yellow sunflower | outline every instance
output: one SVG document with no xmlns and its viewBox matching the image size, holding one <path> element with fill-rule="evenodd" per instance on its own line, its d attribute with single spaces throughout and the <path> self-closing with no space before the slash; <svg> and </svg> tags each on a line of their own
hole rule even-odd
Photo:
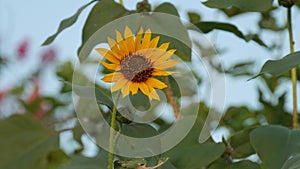
<svg viewBox="0 0 300 169">
<path fill-rule="evenodd" d="M 115 85 L 110 89 L 113 92 L 121 90 L 123 98 L 124 97 L 130 94 L 135 95 L 139 90 L 151 99 L 161 100 L 155 89 L 162 89 L 167 87 L 167 85 L 154 77 L 157 76 L 168 76 L 175 72 L 164 71 L 167 69 L 173 67 L 178 64 L 178 60 L 168 60 L 174 53 L 176 49 L 167 50 L 169 46 L 169 43 L 164 43 L 157 47 L 160 37 L 159 35 L 151 39 L 151 30 L 149 29 L 144 32 L 142 27 L 134 38 L 131 29 L 126 26 L 124 32 L 124 39 L 119 31 L 116 31 L 116 41 L 108 36 L 108 43 L 110 47 L 110 50 L 103 48 L 97 48 L 96 51 L 102 55 L 109 63 L 99 60 L 102 65 L 108 69 L 113 70 L 114 72 L 106 75 L 101 79 L 105 82 L 115 82 Z"/>
</svg>

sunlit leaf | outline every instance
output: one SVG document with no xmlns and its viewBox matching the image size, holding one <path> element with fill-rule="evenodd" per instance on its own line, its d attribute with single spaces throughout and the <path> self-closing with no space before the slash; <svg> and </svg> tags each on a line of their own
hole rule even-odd
<svg viewBox="0 0 300 169">
<path fill-rule="evenodd" d="M 300 153 L 300 130 L 293 130 L 280 126 L 270 125 L 272 126 L 266 126 L 260 127 L 251 132 L 250 137 L 250 141 L 255 150 L 262 161 L 266 169 L 280 169 L 287 160 L 295 154 Z"/>
<path fill-rule="evenodd" d="M 208 7 L 215 8 L 219 8 L 223 9 L 224 8 L 228 8 L 232 6 L 236 7 L 243 11 L 256 12 L 265 11 L 272 7 L 273 1 L 274 0 L 250 0 L 252 1 L 246 0 L 209 0 L 203 3 L 203 4 L 207 6 Z"/>
<path fill-rule="evenodd" d="M 47 162 L 47 157 L 49 152 L 54 149 L 58 149 L 59 145 L 59 135 L 54 131 L 48 129 L 38 121 L 27 115 L 14 115 L 4 120 L 0 120 L 0 147 L 1 151 L 0 156 L 0 168 L 7 169 L 27 169 L 46 168 Z"/>
<path fill-rule="evenodd" d="M 62 21 L 61 22 L 58 29 L 55 34 L 52 35 L 45 40 L 42 45 L 48 45 L 53 42 L 58 35 L 64 30 L 69 27 L 73 25 L 77 20 L 82 11 L 91 4 L 97 0 L 94 0 L 89 3 L 85 5 L 78 9 L 78 10 L 75 14 L 68 18 L 67 18 Z"/>
</svg>

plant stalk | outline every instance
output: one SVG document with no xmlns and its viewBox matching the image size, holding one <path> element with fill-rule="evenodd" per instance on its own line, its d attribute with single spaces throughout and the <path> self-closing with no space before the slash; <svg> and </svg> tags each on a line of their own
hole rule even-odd
<svg viewBox="0 0 300 169">
<path fill-rule="evenodd" d="M 297 69 L 296 67 L 291 70 L 292 83 L 293 97 L 293 129 L 298 129 L 299 127 L 298 120 L 297 103 Z M 290 49 L 290 53 L 293 53 L 294 51 L 294 41 L 293 36 L 292 19 L 291 8 L 288 8 L 287 14 L 288 24 L 289 39 Z"/>
<path fill-rule="evenodd" d="M 176 104 L 173 93 L 170 87 L 170 83 L 169 82 L 168 77 L 164 77 L 164 82 L 165 82 L 167 86 L 166 91 L 167 96 L 171 105 L 173 109 L 173 110 L 176 120 L 179 120 L 180 119 L 180 115 L 177 104 Z"/>
<path fill-rule="evenodd" d="M 113 165 L 114 153 L 113 155 L 114 147 L 114 137 L 116 121 L 117 107 L 118 101 L 120 96 L 120 92 L 118 95 L 117 93 L 117 97 L 113 108 L 111 120 L 110 134 L 109 143 L 109 162 L 108 160 L 109 164 L 108 169 L 113 169 Z"/>
</svg>

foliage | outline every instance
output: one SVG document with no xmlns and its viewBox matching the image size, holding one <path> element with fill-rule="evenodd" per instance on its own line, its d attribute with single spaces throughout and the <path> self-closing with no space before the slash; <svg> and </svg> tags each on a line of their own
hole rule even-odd
<svg viewBox="0 0 300 169">
<path fill-rule="evenodd" d="M 300 65 L 300 52 L 291 52 L 280 59 L 267 61 L 262 67 L 258 75 L 253 77 L 256 61 L 249 61 L 237 63 L 228 68 L 224 68 L 227 77 L 239 78 L 243 77 L 261 82 L 261 85 L 257 89 L 259 108 L 255 109 L 247 105 L 232 106 L 227 108 L 219 123 L 220 128 L 229 131 L 229 137 L 217 143 L 211 136 L 205 143 L 199 143 L 199 136 L 211 108 L 205 103 L 198 100 L 189 100 L 191 105 L 196 103 L 200 107 L 196 121 L 191 130 L 181 142 L 169 151 L 150 158 L 130 158 L 117 156 L 114 162 L 115 169 L 153 169 L 157 166 L 164 169 L 261 169 L 288 169 L 299 168 L 300 150 L 300 134 L 298 129 L 292 130 L 292 121 L 294 117 L 286 108 L 286 92 L 280 93 L 281 82 L 291 82 L 287 71 Z M 46 58 L 40 60 L 38 68 L 18 84 L 0 92 L 0 103 L 4 108 L 7 100 L 17 108 L 10 111 L 0 108 L 0 150 L 0 169 L 86 169 L 107 168 L 109 153 L 100 147 L 95 157 L 86 157 L 83 152 L 87 149 L 82 137 L 87 135 L 77 119 L 71 97 L 72 92 L 81 97 L 91 101 L 96 98 L 97 103 L 102 111 L 106 121 L 110 123 L 111 114 L 115 106 L 109 89 L 98 84 L 93 87 L 87 87 L 82 84 L 73 84 L 73 73 L 75 69 L 72 62 L 58 63 L 54 61 L 55 55 L 48 50 L 48 54 Z M 216 72 L 222 72 L 222 67 L 214 64 L 214 57 L 215 53 L 192 41 L 188 34 L 190 30 L 199 31 L 205 34 L 220 30 L 232 34 L 232 38 L 237 38 L 247 42 L 256 42 L 258 48 L 263 48 L 271 51 L 281 49 L 280 44 L 266 44 L 261 32 L 271 32 L 275 34 L 285 33 L 287 26 L 278 24 L 278 19 L 273 14 L 281 9 L 271 0 L 209 0 L 203 3 L 206 7 L 213 8 L 222 13 L 228 18 L 229 22 L 207 21 L 198 13 L 191 11 L 187 12 L 191 23 L 187 24 L 178 19 L 169 24 L 157 15 L 150 13 L 142 13 L 148 11 L 180 16 L 176 6 L 171 3 L 160 3 L 153 10 L 147 0 L 137 3 L 137 10 L 128 10 L 123 5 L 111 0 L 92 1 L 79 8 L 75 14 L 61 22 L 57 30 L 53 35 L 48 37 L 42 45 L 50 45 L 66 29 L 75 24 L 82 11 L 90 5 L 94 5 L 89 13 L 82 30 L 82 41 L 78 51 L 80 62 L 89 61 L 91 65 L 95 65 L 95 61 L 80 53 L 90 52 L 91 48 L 84 52 L 83 47 L 96 31 L 119 18 L 132 14 L 151 15 L 153 22 L 158 25 L 160 29 L 169 31 L 173 34 L 180 34 L 184 41 L 162 35 L 160 40 L 170 42 L 170 48 L 176 49 L 176 53 L 185 64 L 189 65 L 193 62 L 191 46 L 209 54 L 207 59 L 212 69 Z M 124 112 L 129 115 L 136 112 L 131 112 L 125 107 L 117 109 L 117 131 L 132 137 L 149 137 L 158 133 L 162 133 L 171 126 L 168 120 L 159 117 L 150 124 L 139 124 L 123 116 Z M 43 95 L 40 91 L 43 87 L 42 81 L 43 71 L 50 65 L 57 67 L 54 73 L 61 86 L 55 95 Z M 255 24 L 260 31 L 246 34 L 239 29 L 239 25 L 230 24 L 231 17 L 250 15 L 256 12 L 261 18 Z M 63 146 L 59 144 L 60 140 L 65 132 L 72 133 L 72 138 L 68 141 L 77 143 L 77 147 L 73 148 L 72 152 L 66 152 Z M 144 102 L 148 100 L 140 94 L 130 98 L 139 109 L 147 109 L 149 105 Z M 174 79 L 169 78 L 171 88 L 174 95 L 175 103 L 179 105 L 181 97 L 179 88 Z M 17 61 L 1 55 L 0 60 L 0 70 L 5 69 L 7 65 L 12 64 Z M 27 42 L 23 42 L 18 49 L 18 59 L 26 59 Z M 99 123 L 98 119 L 89 113 L 87 108 L 87 115 L 91 122 Z M 91 81 L 82 71 L 79 77 L 85 82 Z M 198 77 L 198 85 L 201 85 L 201 79 L 206 77 Z M 193 93 L 192 89 L 188 89 L 188 84 L 186 92 Z M 102 39 L 98 42 L 104 43 L 107 39 Z M 100 74 L 108 70 L 101 69 Z M 299 9 L 296 6 L 290 9 Z M 198 74 L 194 70 L 192 74 Z M 143 21 L 132 21 L 137 23 Z"/>
</svg>

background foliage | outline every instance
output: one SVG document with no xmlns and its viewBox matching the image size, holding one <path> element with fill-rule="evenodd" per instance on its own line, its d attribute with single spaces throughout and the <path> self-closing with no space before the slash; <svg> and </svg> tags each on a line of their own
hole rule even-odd
<svg viewBox="0 0 300 169">
<path fill-rule="evenodd" d="M 238 63 L 229 68 L 225 69 L 226 75 L 234 78 L 245 77 L 249 80 L 259 74 L 260 77 L 252 80 L 262 81 L 262 85 L 257 88 L 259 109 L 255 109 L 249 106 L 234 106 L 227 108 L 218 127 L 229 133 L 229 137 L 224 137 L 222 142 L 216 142 L 212 137 L 204 143 L 199 143 L 198 138 L 209 109 L 205 102 L 190 104 L 199 104 L 200 107 L 195 125 L 185 139 L 171 150 L 158 156 L 146 159 L 131 159 L 120 157 L 115 161 L 115 168 L 122 169 L 134 169 L 140 166 L 147 167 L 155 166 L 160 160 L 169 159 L 159 168 L 174 169 L 197 169 L 201 168 L 212 169 L 290 169 L 299 167 L 300 139 L 300 130 L 292 130 L 292 114 L 286 108 L 286 92 L 278 92 L 285 82 L 290 83 L 289 70 L 299 65 L 300 52 L 295 52 L 282 56 L 280 60 L 266 62 L 259 73 L 253 71 L 255 61 Z M 108 153 L 98 147 L 94 157 L 88 157 L 85 153 L 88 145 L 85 141 L 86 135 L 77 121 L 71 98 L 71 87 L 73 68 L 73 62 L 55 63 L 55 49 L 50 47 L 41 54 L 37 68 L 30 76 L 26 77 L 16 86 L 11 86 L 6 90 L 0 91 L 0 119 L 0 149 L 0 169 L 72 169 L 76 168 L 85 169 L 107 168 Z M 254 13 L 260 14 L 261 18 L 251 25 L 256 25 L 260 28 L 258 32 L 245 34 L 239 30 L 239 25 L 235 25 L 225 22 L 208 21 L 202 20 L 200 14 L 191 11 L 187 12 L 191 22 L 204 33 L 215 31 L 231 33 L 231 39 L 237 38 L 247 42 L 256 43 L 258 48 L 275 51 L 283 47 L 275 43 L 271 45 L 264 43 L 265 39 L 261 36 L 261 32 L 272 32 L 272 34 L 286 34 L 287 24 L 279 25 L 278 20 L 274 15 L 281 7 L 273 0 L 234 0 L 208 0 L 202 4 L 225 14 L 229 19 L 235 17 L 245 17 Z M 101 0 L 99 1 L 92 1 L 79 8 L 76 13 L 61 22 L 55 34 L 48 37 L 42 45 L 49 45 L 66 29 L 75 24 L 82 11 L 88 6 L 92 6 L 82 30 L 82 45 L 97 30 L 109 22 L 126 15 L 135 13 L 152 11 L 166 13 L 179 16 L 177 7 L 169 3 L 163 2 L 154 7 L 146 1 L 138 2 L 136 10 L 128 10 L 118 3 L 111 0 Z M 142 127 L 138 124 L 130 123 L 118 114 L 118 123 L 126 130 L 122 132 L 135 133 L 149 133 L 161 132 L 171 125 L 162 119 L 157 119 L 154 123 L 159 126 L 159 130 L 155 129 L 149 125 Z M 62 82 L 56 97 L 43 95 L 40 93 L 42 77 L 50 66 L 54 67 L 54 76 Z M 1 56 L 0 63 L 0 70 L 16 62 L 21 62 L 26 59 L 29 42 L 24 41 L 17 48 L 17 53 L 15 57 Z M 108 89 L 97 85 L 96 93 L 99 106 L 104 105 L 109 108 L 105 114 L 109 120 L 111 110 L 113 106 Z M 171 41 L 179 56 L 187 63 L 191 62 L 191 51 L 175 41 Z M 206 59 L 211 63 L 211 67 L 217 72 L 221 70 L 220 65 L 214 65 L 215 54 L 204 48 L 199 44 L 193 42 L 193 48 L 198 48 L 207 55 Z M 59 142 L 67 132 L 72 135 L 68 146 L 72 147 L 72 151 L 66 151 L 66 145 Z M 187 32 L 193 28 L 189 25 L 177 23 L 181 31 Z M 293 10 L 299 10 L 300 3 L 296 1 L 297 6 L 292 7 Z M 79 93 L 82 86 L 77 85 Z M 83 73 L 82 78 L 89 80 Z M 201 86 L 201 76 L 198 82 Z M 174 93 L 177 93 L 173 83 Z M 300 40 L 295 37 L 296 43 Z M 82 61 L 87 58 L 78 58 Z M 143 102 L 136 104 L 143 105 Z"/>
</svg>

